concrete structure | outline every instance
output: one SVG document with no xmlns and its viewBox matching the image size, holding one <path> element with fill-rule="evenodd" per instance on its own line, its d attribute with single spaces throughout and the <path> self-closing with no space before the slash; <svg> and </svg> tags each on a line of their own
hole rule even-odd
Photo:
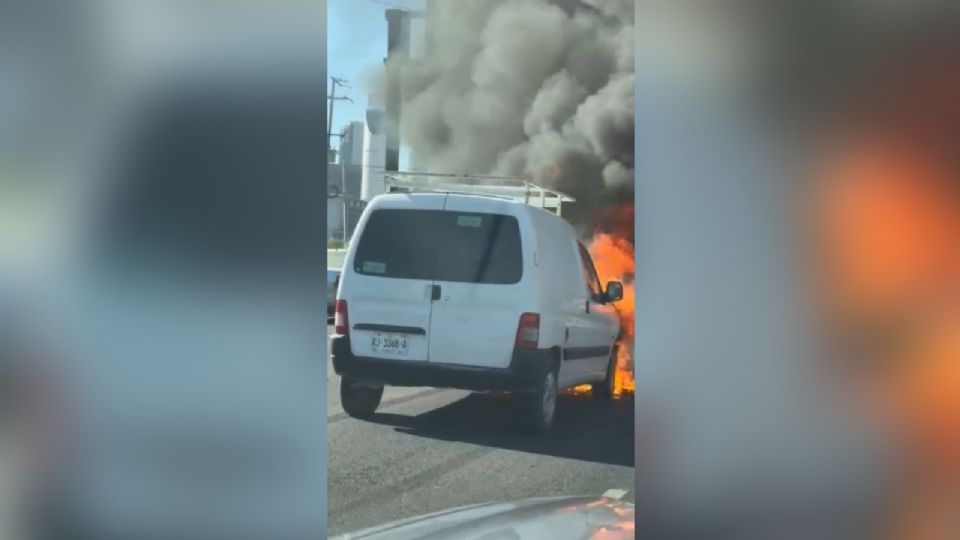
<svg viewBox="0 0 960 540">
<path fill-rule="evenodd" d="M 360 201 L 362 181 L 363 140 L 364 124 L 356 121 L 351 123 L 344 129 L 344 135 L 341 139 L 339 155 L 339 161 L 341 168 L 341 177 L 340 181 L 343 205 L 342 227 L 346 226 L 346 238 L 350 238 L 362 211 L 363 205 Z"/>
<path fill-rule="evenodd" d="M 364 201 L 369 201 L 377 195 L 385 192 L 384 174 L 386 162 L 386 143 L 385 130 L 383 124 L 384 115 L 380 101 L 376 95 L 371 94 L 368 100 L 369 105 L 363 138 L 361 185 L 360 198 Z"/>
<path fill-rule="evenodd" d="M 339 191 L 342 196 L 328 200 L 328 217 L 327 222 L 328 238 L 332 240 L 341 240 L 349 238 L 362 212 L 363 205 L 360 200 L 363 180 L 364 140 L 365 126 L 363 122 L 355 121 L 344 127 L 337 155 L 337 162 L 328 164 L 328 183 Z"/>
<path fill-rule="evenodd" d="M 364 122 L 357 121 L 353 121 L 344 128 L 339 149 L 339 163 L 349 166 L 361 166 L 363 157 L 363 140 L 365 127 Z"/>
<path fill-rule="evenodd" d="M 365 123 L 353 122 L 345 129 L 340 146 L 338 163 L 342 166 L 335 176 L 331 175 L 329 181 L 338 185 L 346 197 L 336 199 L 342 208 L 339 214 L 329 220 L 338 219 L 340 224 L 330 229 L 340 232 L 332 238 L 343 238 L 344 218 L 345 213 L 347 238 L 351 234 L 365 203 L 387 190 L 384 172 L 399 170 L 400 147 L 399 122 L 402 99 L 399 82 L 395 77 L 388 77 L 385 88 L 372 92 L 368 97 L 368 106 Z M 389 8 L 386 12 L 388 27 L 388 57 L 383 61 L 405 61 L 411 59 L 411 21 L 422 17 L 421 13 Z M 418 57 L 423 55 L 424 46 L 422 23 L 417 29 L 419 39 L 414 42 Z M 396 76 L 397 71 L 387 72 Z"/>
<path fill-rule="evenodd" d="M 341 178 L 338 179 L 341 192 L 349 198 L 360 198 L 362 181 L 363 140 L 364 124 L 360 122 L 353 122 L 344 129 L 344 135 L 341 140 L 338 163 L 341 167 Z"/>
<path fill-rule="evenodd" d="M 400 137 L 399 131 L 402 101 L 402 93 L 400 81 L 400 70 L 388 70 L 386 80 L 386 91 L 384 109 L 386 116 L 385 128 L 386 148 L 385 166 L 387 171 L 399 171 L 399 159 Z M 389 9 L 385 12 L 388 28 L 387 38 L 388 48 L 388 56 L 386 61 L 394 64 L 404 62 L 409 59 L 410 40 L 410 22 L 411 12 L 399 9 Z"/>
</svg>

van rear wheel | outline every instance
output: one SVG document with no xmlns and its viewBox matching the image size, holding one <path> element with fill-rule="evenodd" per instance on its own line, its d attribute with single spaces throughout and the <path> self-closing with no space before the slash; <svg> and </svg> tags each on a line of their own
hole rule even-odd
<svg viewBox="0 0 960 540">
<path fill-rule="evenodd" d="M 557 399 L 557 376 L 556 371 L 551 369 L 545 371 L 537 385 L 535 391 L 528 393 L 523 396 L 524 417 L 526 425 L 532 432 L 544 432 L 552 426 L 555 414 Z"/>
<path fill-rule="evenodd" d="M 360 419 L 366 419 L 372 416 L 380 404 L 384 389 L 383 385 L 378 387 L 361 384 L 357 381 L 347 377 L 341 377 L 340 393 L 341 403 L 345 412 L 352 417 Z"/>
<path fill-rule="evenodd" d="M 605 400 L 610 399 L 614 396 L 615 388 L 616 364 L 618 353 L 618 346 L 614 345 L 611 349 L 610 355 L 608 362 L 605 379 L 601 382 L 592 384 L 592 395 L 597 398 Z"/>
</svg>

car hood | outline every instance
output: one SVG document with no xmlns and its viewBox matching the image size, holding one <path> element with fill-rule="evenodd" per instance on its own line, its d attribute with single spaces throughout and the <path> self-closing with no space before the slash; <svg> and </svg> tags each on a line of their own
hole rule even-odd
<svg viewBox="0 0 960 540">
<path fill-rule="evenodd" d="M 559 540 L 570 539 L 634 539 L 634 508 L 631 504 L 612 499 L 592 497 L 532 498 L 517 502 L 485 504 L 454 509 L 390 523 L 369 529 L 336 537 L 340 540 L 364 539 L 368 540 L 471 539 L 515 539 L 520 540 L 550 538 Z"/>
</svg>

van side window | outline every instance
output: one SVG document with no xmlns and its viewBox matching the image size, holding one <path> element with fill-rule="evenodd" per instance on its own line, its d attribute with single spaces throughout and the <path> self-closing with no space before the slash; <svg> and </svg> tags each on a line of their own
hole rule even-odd
<svg viewBox="0 0 960 540">
<path fill-rule="evenodd" d="M 588 291 L 593 299 L 598 298 L 601 294 L 601 288 L 597 274 L 591 258 L 588 251 L 582 244 L 578 242 L 578 246 L 582 267 L 584 280 Z"/>
</svg>

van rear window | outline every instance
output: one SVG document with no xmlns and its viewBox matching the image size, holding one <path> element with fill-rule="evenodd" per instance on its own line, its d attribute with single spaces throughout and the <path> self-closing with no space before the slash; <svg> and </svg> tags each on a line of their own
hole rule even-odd
<svg viewBox="0 0 960 540">
<path fill-rule="evenodd" d="M 372 212 L 361 234 L 354 262 L 354 270 L 360 274 L 395 278 L 490 284 L 511 284 L 519 282 L 522 276 L 522 252 L 518 221 L 515 217 L 498 214 L 429 210 L 382 209 Z"/>
</svg>

